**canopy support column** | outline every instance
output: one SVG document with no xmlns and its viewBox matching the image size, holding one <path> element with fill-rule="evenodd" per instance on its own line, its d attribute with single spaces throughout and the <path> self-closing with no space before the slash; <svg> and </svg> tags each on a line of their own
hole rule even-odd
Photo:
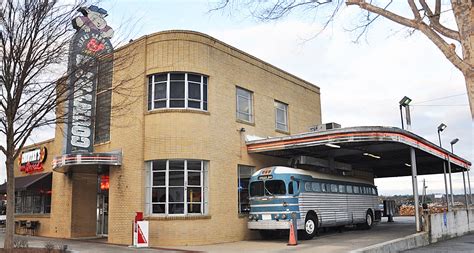
<svg viewBox="0 0 474 253">
<path fill-rule="evenodd" d="M 468 186 L 469 188 L 470 202 L 472 206 L 474 204 L 472 198 L 471 186 L 470 181 L 470 169 L 468 168 L 465 170 L 467 170 Z"/>
<path fill-rule="evenodd" d="M 444 179 L 445 193 L 445 197 L 447 209 L 448 213 L 450 211 L 452 206 L 451 207 L 452 202 L 450 205 L 449 196 L 447 183 L 446 168 L 446 164 L 444 160 L 443 161 L 443 169 Z"/>
<path fill-rule="evenodd" d="M 465 204 L 467 210 L 469 207 L 468 197 L 467 196 L 466 181 L 464 169 L 463 167 L 462 171 L 463 181 L 464 190 Z"/>
<path fill-rule="evenodd" d="M 415 213 L 416 227 L 416 231 L 419 232 L 421 231 L 421 226 L 419 208 L 419 198 L 418 193 L 417 176 L 416 155 L 414 147 L 410 147 L 411 164 L 412 172 L 412 181 L 413 193 L 415 205 Z"/>
<path fill-rule="evenodd" d="M 447 158 L 448 166 L 449 176 L 450 186 L 451 202 L 454 210 L 454 202 L 453 193 L 452 184 L 451 169 L 451 165 L 450 158 L 449 154 Z"/>
</svg>

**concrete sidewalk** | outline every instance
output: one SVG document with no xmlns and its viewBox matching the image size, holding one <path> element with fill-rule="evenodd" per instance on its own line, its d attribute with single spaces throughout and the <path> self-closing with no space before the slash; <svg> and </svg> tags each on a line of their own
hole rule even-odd
<svg viewBox="0 0 474 253">
<path fill-rule="evenodd" d="M 312 240 L 304 241 L 299 241 L 298 246 L 287 246 L 288 238 L 282 238 L 271 240 L 253 240 L 198 246 L 164 246 L 158 249 L 142 249 L 130 248 L 126 246 L 107 244 L 105 240 L 86 240 L 64 239 L 50 238 L 27 236 L 18 236 L 18 238 L 23 238 L 27 239 L 30 247 L 44 247 L 46 242 L 52 242 L 57 245 L 68 245 L 68 249 L 77 252 L 91 253 L 100 252 L 108 253 L 117 252 L 214 252 L 234 252 L 238 253 L 247 252 L 288 252 L 292 251 L 307 252 L 343 253 L 356 249 L 406 236 L 415 233 L 414 217 L 395 217 L 395 223 L 387 223 L 386 219 L 381 223 L 369 230 L 346 229 L 341 233 L 334 230 L 324 232 Z M 0 234 L 0 247 L 3 247 L 4 234 Z"/>
<path fill-rule="evenodd" d="M 65 239 L 50 238 L 33 236 L 18 236 L 18 235 L 14 238 L 24 239 L 28 241 L 29 247 L 44 248 L 46 243 L 51 243 L 57 246 L 68 245 L 67 249 L 73 252 L 90 253 L 99 253 L 97 252 L 106 253 L 129 252 L 155 252 L 172 253 L 177 252 L 182 253 L 182 250 L 164 249 L 159 249 L 141 248 L 139 249 L 126 246 L 109 244 L 100 240 L 87 240 Z M 4 238 L 4 233 L 0 233 L 0 247 L 3 248 Z"/>
</svg>

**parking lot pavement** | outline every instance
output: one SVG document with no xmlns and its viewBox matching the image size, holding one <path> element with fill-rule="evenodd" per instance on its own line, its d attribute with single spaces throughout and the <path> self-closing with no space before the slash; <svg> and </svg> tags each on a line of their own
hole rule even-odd
<svg viewBox="0 0 474 253">
<path fill-rule="evenodd" d="M 474 234 L 472 234 L 444 241 L 436 243 L 423 247 L 411 250 L 405 251 L 403 252 L 410 253 L 436 253 L 459 252 L 474 252 Z"/>
<path fill-rule="evenodd" d="M 381 223 L 369 230 L 346 229 L 341 233 L 334 231 L 325 232 L 320 234 L 320 236 L 308 241 L 299 241 L 297 246 L 286 246 L 288 238 L 284 238 L 272 240 L 259 240 L 243 241 L 231 243 L 226 243 L 202 246 L 197 246 L 177 247 L 180 249 L 185 250 L 211 252 L 277 252 L 287 252 L 291 251 L 304 252 L 314 252 L 337 253 L 348 252 L 352 250 L 391 240 L 409 235 L 415 233 L 414 217 L 394 217 L 395 223 L 387 223 L 385 217 Z"/>
<path fill-rule="evenodd" d="M 172 246 L 168 247 L 164 246 L 159 249 L 137 249 L 124 246 L 101 243 L 99 241 L 105 242 L 105 240 L 90 240 L 58 239 L 28 236 L 19 236 L 17 237 L 27 239 L 30 247 L 44 247 L 46 242 L 51 242 L 57 245 L 68 245 L 68 249 L 74 252 L 89 253 L 102 252 L 106 253 L 125 252 L 197 252 L 195 251 L 208 252 L 282 252 L 294 251 L 303 252 L 320 252 L 331 253 L 348 252 L 352 250 L 387 241 L 413 234 L 415 230 L 414 217 L 395 217 L 395 223 L 387 223 L 385 219 L 379 224 L 369 230 L 360 230 L 349 228 L 344 229 L 342 233 L 334 230 L 323 232 L 317 237 L 312 240 L 304 241 L 299 241 L 297 246 L 287 246 L 288 237 L 271 240 L 255 240 L 200 246 L 190 246 L 180 247 Z M 4 234 L 0 232 L 0 247 L 3 247 Z"/>
</svg>

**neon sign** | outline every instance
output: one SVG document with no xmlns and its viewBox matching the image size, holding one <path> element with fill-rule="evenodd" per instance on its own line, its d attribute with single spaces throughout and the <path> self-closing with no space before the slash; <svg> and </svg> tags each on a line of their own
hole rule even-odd
<svg viewBox="0 0 474 253">
<path fill-rule="evenodd" d="M 22 152 L 18 159 L 18 162 L 20 171 L 30 174 L 44 170 L 43 163 L 45 162 L 47 155 L 47 151 L 46 147 L 42 147 L 44 148 L 38 148 L 31 150 L 23 152 Z"/>
</svg>

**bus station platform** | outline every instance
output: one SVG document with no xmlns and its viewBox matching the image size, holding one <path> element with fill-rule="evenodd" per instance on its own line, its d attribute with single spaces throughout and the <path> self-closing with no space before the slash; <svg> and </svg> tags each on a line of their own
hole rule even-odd
<svg viewBox="0 0 474 253">
<path fill-rule="evenodd" d="M 210 245 L 196 246 L 178 247 L 178 249 L 188 251 L 216 252 L 233 252 L 237 253 L 244 252 L 309 252 L 341 253 L 353 251 L 357 249 L 403 237 L 410 235 L 414 233 L 413 228 L 415 224 L 415 218 L 412 216 L 402 216 L 400 217 L 395 217 L 393 223 L 388 223 L 386 218 L 382 218 L 381 222 L 369 230 L 361 230 L 353 228 L 346 228 L 340 232 L 337 230 L 330 230 L 325 232 L 321 232 L 320 235 L 311 240 L 298 241 L 298 245 L 294 246 L 287 246 L 288 236 L 285 235 L 280 238 L 265 240 L 260 239 Z"/>
</svg>

